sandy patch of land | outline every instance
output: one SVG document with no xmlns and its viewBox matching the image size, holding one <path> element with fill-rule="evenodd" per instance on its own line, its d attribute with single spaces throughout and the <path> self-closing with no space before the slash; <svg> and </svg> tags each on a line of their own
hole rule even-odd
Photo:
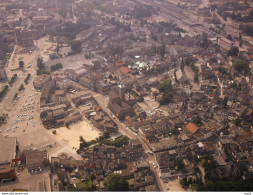
<svg viewBox="0 0 253 195">
<path fill-rule="evenodd" d="M 32 53 L 26 53 L 22 54 L 15 54 L 11 64 L 11 68 L 9 69 L 15 69 L 19 68 L 19 61 L 23 61 L 24 62 L 24 66 L 26 67 L 33 62 L 34 58 L 34 54 Z"/>
<path fill-rule="evenodd" d="M 179 181 L 181 180 L 178 179 L 176 179 L 172 181 L 168 181 L 170 182 L 166 184 L 166 188 L 167 190 L 168 188 L 170 189 L 165 191 L 176 192 L 183 192 L 186 190 L 184 189 L 183 189 Z"/>
<path fill-rule="evenodd" d="M 88 141 L 93 140 L 99 137 L 100 135 L 98 134 L 102 132 L 100 131 L 93 126 L 93 125 L 88 123 L 88 121 L 82 121 L 78 123 L 70 126 L 70 129 L 66 128 L 67 127 L 62 127 L 56 130 L 55 138 L 62 142 L 63 142 L 72 148 L 74 147 L 79 148 L 80 141 L 79 140 L 81 135 L 86 141 Z M 52 131 L 54 130 L 49 130 Z"/>
<path fill-rule="evenodd" d="M 41 47 L 42 53 L 42 55 L 44 62 L 48 60 L 49 60 L 49 54 L 54 53 L 56 50 L 57 44 L 55 43 L 50 42 L 47 38 L 46 43 L 45 41 Z"/>
</svg>

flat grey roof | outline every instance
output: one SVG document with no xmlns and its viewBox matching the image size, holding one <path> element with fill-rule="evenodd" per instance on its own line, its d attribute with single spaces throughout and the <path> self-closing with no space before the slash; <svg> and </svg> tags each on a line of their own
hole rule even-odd
<svg viewBox="0 0 253 195">
<path fill-rule="evenodd" d="M 1 137 L 0 140 L 0 164 L 8 162 L 10 162 L 13 160 L 11 159 L 15 159 L 16 153 L 16 149 L 17 139 L 14 137 Z"/>
</svg>

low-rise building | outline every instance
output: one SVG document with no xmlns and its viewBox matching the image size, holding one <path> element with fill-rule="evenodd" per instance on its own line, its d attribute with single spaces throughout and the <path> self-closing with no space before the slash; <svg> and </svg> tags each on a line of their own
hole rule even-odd
<svg viewBox="0 0 253 195">
<path fill-rule="evenodd" d="M 24 158 L 26 166 L 29 172 L 33 174 L 43 172 L 49 164 L 48 153 L 45 151 L 29 150 L 25 150 L 22 155 Z"/>
<path fill-rule="evenodd" d="M 42 74 L 42 75 L 37 76 L 33 82 L 34 88 L 37 89 L 42 89 L 44 85 L 45 85 L 50 81 L 52 80 L 51 76 L 46 74 Z"/>
<path fill-rule="evenodd" d="M 218 44 L 222 49 L 229 50 L 233 47 L 233 42 L 225 38 L 219 38 L 218 40 Z"/>
<path fill-rule="evenodd" d="M 71 80 L 75 81 L 76 82 L 80 81 L 79 80 L 79 75 L 72 69 L 68 69 L 64 70 L 64 75 Z"/>
</svg>

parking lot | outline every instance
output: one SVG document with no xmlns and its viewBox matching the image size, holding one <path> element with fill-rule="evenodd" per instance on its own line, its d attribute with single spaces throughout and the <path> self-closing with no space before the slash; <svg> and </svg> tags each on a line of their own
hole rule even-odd
<svg viewBox="0 0 253 195">
<path fill-rule="evenodd" d="M 17 74 L 17 78 L 13 85 L 8 87 L 9 89 L 6 95 L 0 103 L 0 108 L 1 112 L 8 115 L 6 123 L 0 126 L 0 136 L 9 137 L 17 137 L 18 144 L 21 151 L 25 149 L 46 149 L 49 151 L 55 149 L 57 145 L 53 137 L 49 136 L 47 131 L 41 123 L 40 116 L 40 107 L 39 103 L 40 99 L 40 92 L 34 89 L 33 85 L 33 81 L 36 77 L 36 60 L 40 53 L 39 50 L 34 50 L 32 53 L 26 54 L 29 55 L 29 62 L 33 61 L 32 62 L 30 67 L 28 68 L 27 60 L 24 54 L 22 58 L 26 64 L 23 70 L 10 71 L 13 61 L 9 61 L 9 65 L 6 69 L 7 74 L 10 78 L 10 75 Z M 31 74 L 31 77 L 27 84 L 23 83 L 28 74 Z M 24 86 L 24 90 L 20 91 L 18 90 L 21 84 L 25 85 Z M 43 39 L 38 42 L 42 44 L 45 40 Z M 2 83 L 3 86 L 8 85 L 7 81 L 6 83 Z M 16 99 L 13 97 L 17 93 Z M 19 51 L 17 49 L 15 52 Z M 17 58 L 15 62 L 16 64 Z"/>
<path fill-rule="evenodd" d="M 27 171 L 29 170 L 25 169 L 21 171 L 17 171 L 17 177 L 18 177 L 17 181 L 3 185 L 0 185 L 0 191 L 8 191 L 10 192 L 14 190 L 27 190 L 28 192 L 31 191 L 41 191 L 39 192 L 51 191 L 51 189 L 49 171 L 44 172 L 41 174 L 36 174 L 32 175 Z"/>
</svg>

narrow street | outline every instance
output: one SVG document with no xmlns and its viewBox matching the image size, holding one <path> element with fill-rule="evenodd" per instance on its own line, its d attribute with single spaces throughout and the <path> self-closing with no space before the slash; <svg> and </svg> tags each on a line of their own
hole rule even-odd
<svg viewBox="0 0 253 195">
<path fill-rule="evenodd" d="M 198 167 L 201 172 L 202 178 L 202 182 L 205 183 L 205 172 L 203 167 L 199 162 Z"/>
<path fill-rule="evenodd" d="M 112 116 L 111 112 L 107 107 L 109 101 L 109 97 L 104 96 L 101 94 L 99 94 L 95 96 L 95 98 L 97 102 L 100 106 L 117 125 L 118 125 L 119 131 L 122 135 L 126 135 L 127 136 L 131 139 L 136 139 L 140 141 L 145 151 L 145 152 L 150 151 L 150 149 L 138 135 L 139 134 L 134 133 L 133 131 L 129 130 L 117 119 L 112 118 Z M 157 168 L 152 170 L 153 165 L 150 165 L 151 169 L 154 173 L 156 177 L 156 180 L 160 189 L 160 191 L 165 191 L 160 178 L 159 177 L 158 169 Z M 150 162 L 151 161 L 155 163 L 157 166 L 157 162 L 154 155 L 149 155 L 148 161 Z"/>
</svg>

